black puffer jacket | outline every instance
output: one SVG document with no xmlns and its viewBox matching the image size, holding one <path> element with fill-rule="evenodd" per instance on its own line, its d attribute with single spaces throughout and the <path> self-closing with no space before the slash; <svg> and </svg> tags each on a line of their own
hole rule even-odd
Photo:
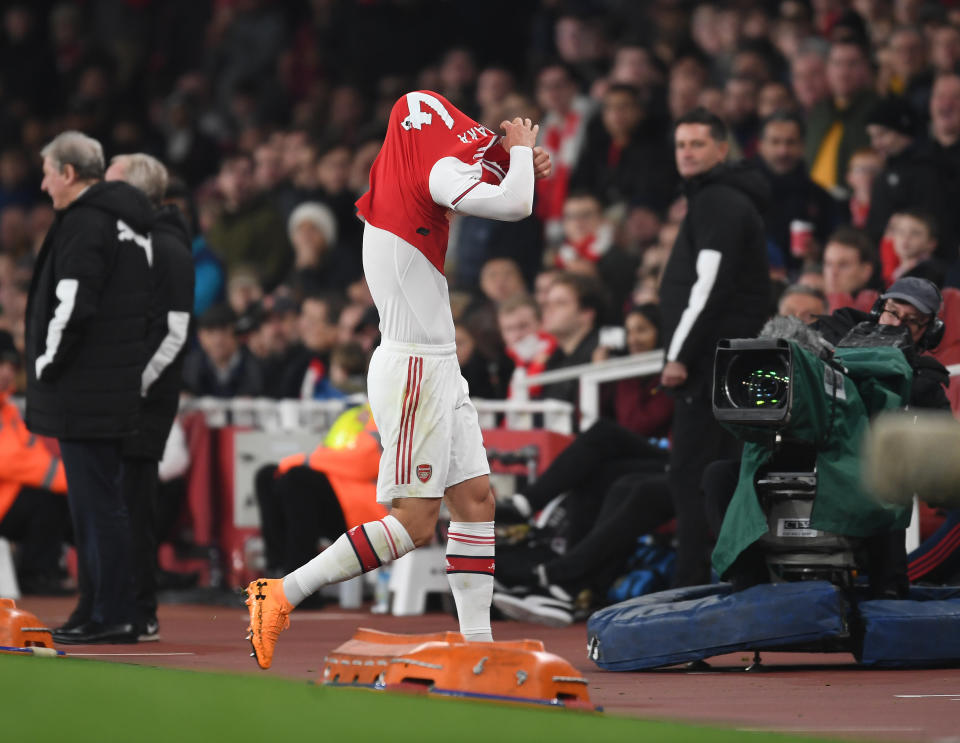
<svg viewBox="0 0 960 743">
<path fill-rule="evenodd" d="M 761 216 L 769 204 L 770 186 L 760 171 L 751 163 L 720 164 L 706 173 L 684 182 L 689 207 L 664 272 L 660 290 L 664 337 L 668 360 L 681 361 L 687 368 L 688 378 L 684 388 L 688 394 L 703 393 L 711 376 L 716 344 L 720 338 L 750 338 L 757 334 L 770 312 L 770 282 L 764 223 Z"/>
<path fill-rule="evenodd" d="M 64 439 L 100 439 L 121 437 L 136 430 L 140 404 L 141 373 L 144 365 L 149 295 L 149 267 L 153 251 L 150 235 L 154 212 L 143 193 L 121 181 L 92 185 L 64 210 L 58 212 L 39 253 L 30 288 L 26 317 L 27 403 L 26 422 L 32 432 Z"/>
<path fill-rule="evenodd" d="M 165 206 L 157 212 L 152 236 L 154 258 L 151 276 L 152 281 L 150 319 L 147 342 L 147 362 L 143 372 L 141 391 L 143 395 L 140 426 L 138 434 L 124 438 L 122 448 L 124 456 L 160 460 L 167 438 L 178 409 L 179 397 L 183 382 L 182 369 L 194 297 L 194 268 L 189 233 L 184 219 L 174 206 Z"/>
</svg>

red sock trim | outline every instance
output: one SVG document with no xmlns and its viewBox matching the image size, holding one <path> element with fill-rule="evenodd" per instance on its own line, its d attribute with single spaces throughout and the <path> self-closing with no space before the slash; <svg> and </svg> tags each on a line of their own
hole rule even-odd
<svg viewBox="0 0 960 743">
<path fill-rule="evenodd" d="M 495 571 L 495 559 L 493 556 L 485 557 L 474 557 L 468 556 L 446 555 L 446 571 L 448 574 L 455 573 L 477 573 L 493 576 Z"/>
<path fill-rule="evenodd" d="M 347 536 L 363 571 L 368 572 L 381 566 L 381 561 L 376 553 L 363 525 L 360 525 L 348 531 Z"/>
</svg>

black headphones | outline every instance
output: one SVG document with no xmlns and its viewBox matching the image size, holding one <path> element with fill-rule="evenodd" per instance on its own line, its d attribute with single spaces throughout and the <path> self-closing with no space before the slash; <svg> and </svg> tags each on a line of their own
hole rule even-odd
<svg viewBox="0 0 960 743">
<path fill-rule="evenodd" d="M 919 351 L 931 350 L 937 347 L 943 339 L 945 331 L 944 322 L 934 313 L 933 317 L 927 324 L 922 335 L 915 345 Z M 882 295 L 875 302 L 870 312 L 870 316 L 873 322 L 878 323 L 887 301 Z M 942 306 L 943 300 L 939 289 L 931 283 L 937 295 L 938 307 Z M 908 300 L 899 300 L 908 302 Z"/>
</svg>

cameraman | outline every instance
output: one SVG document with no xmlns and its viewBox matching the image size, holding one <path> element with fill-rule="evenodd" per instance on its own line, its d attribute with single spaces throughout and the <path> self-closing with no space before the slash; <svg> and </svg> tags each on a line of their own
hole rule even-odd
<svg viewBox="0 0 960 743">
<path fill-rule="evenodd" d="M 950 405 L 944 389 L 949 381 L 949 373 L 941 363 L 926 353 L 938 345 L 944 334 L 944 323 L 936 317 L 943 302 L 941 294 L 934 282 L 918 277 L 905 277 L 896 281 L 883 293 L 869 313 L 850 308 L 843 308 L 819 319 L 813 326 L 826 340 L 836 345 L 860 322 L 872 322 L 882 326 L 907 327 L 913 347 L 907 350 L 907 357 L 914 372 L 910 401 L 910 407 L 949 410 Z"/>
<path fill-rule="evenodd" d="M 946 368 L 931 356 L 923 354 L 938 345 L 943 336 L 943 323 L 936 316 L 943 302 L 939 290 L 931 281 L 917 277 L 906 277 L 895 282 L 877 301 L 869 313 L 851 308 L 843 308 L 820 318 L 811 326 L 832 344 L 839 344 L 852 332 L 869 333 L 872 326 L 906 327 L 911 344 L 903 350 L 913 370 L 909 407 L 950 410 L 944 387 L 950 379 Z M 908 584 L 904 529 L 899 529 L 862 540 L 874 595 L 887 598 L 904 597 Z M 739 478 L 740 464 L 739 460 L 726 460 L 713 463 L 704 473 L 703 486 L 707 501 L 707 513 L 713 529 L 718 533 Z M 767 581 L 767 569 L 761 548 L 755 544 L 743 552 L 724 577 L 732 581 L 738 589 Z"/>
</svg>

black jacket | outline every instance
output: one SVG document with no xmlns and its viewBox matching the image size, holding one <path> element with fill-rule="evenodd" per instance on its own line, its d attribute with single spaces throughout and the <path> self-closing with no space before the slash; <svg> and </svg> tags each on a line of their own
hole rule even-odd
<svg viewBox="0 0 960 743">
<path fill-rule="evenodd" d="M 174 206 L 165 206 L 157 212 L 152 238 L 154 258 L 151 274 L 152 283 L 147 346 L 147 360 L 141 379 L 142 408 L 140 429 L 136 435 L 124 438 L 122 449 L 124 456 L 160 460 L 167 438 L 178 409 L 179 397 L 183 382 L 182 369 L 194 296 L 194 269 L 190 237 L 184 219 Z"/>
<path fill-rule="evenodd" d="M 800 269 L 802 260 L 792 255 L 790 243 L 790 223 L 794 220 L 808 221 L 813 224 L 813 235 L 820 246 L 824 246 L 830 234 L 841 223 L 843 210 L 838 202 L 810 178 L 803 163 L 799 164 L 791 171 L 782 175 L 774 172 L 758 157 L 757 164 L 770 183 L 772 202 L 764 217 L 768 241 L 777 247 L 784 258 L 784 265 L 792 269 Z"/>
<path fill-rule="evenodd" d="M 665 347 L 668 359 L 682 362 L 687 368 L 688 378 L 684 388 L 689 395 L 702 392 L 711 377 L 716 343 L 721 338 L 749 338 L 755 336 L 767 318 L 770 301 L 770 283 L 764 224 L 761 215 L 769 202 L 769 186 L 763 175 L 752 164 L 739 163 L 731 165 L 722 164 L 684 183 L 689 207 L 664 272 L 660 289 Z"/>
<path fill-rule="evenodd" d="M 920 208 L 934 216 L 940 229 L 952 226 L 952 214 L 957 204 L 949 202 L 945 188 L 945 176 L 928 149 L 912 144 L 899 154 L 888 159 L 884 168 L 875 178 L 872 188 L 866 230 L 874 245 L 878 246 L 886 230 L 890 217 L 899 210 L 910 207 Z M 951 253 L 956 256 L 956 246 L 949 243 L 949 237 L 943 246 L 944 240 L 939 241 L 937 254 L 947 260 Z M 947 230 L 943 237 L 947 238 L 951 230 Z"/>
<path fill-rule="evenodd" d="M 39 253 L 31 283 L 26 314 L 27 426 L 35 433 L 66 439 L 100 439 L 121 437 L 136 430 L 140 403 L 141 373 L 144 365 L 152 249 L 153 210 L 145 195 L 125 182 L 100 183 L 91 186 L 64 210 L 58 212 Z"/>
<path fill-rule="evenodd" d="M 199 345 L 186 354 L 182 370 L 184 387 L 190 393 L 198 397 L 208 396 L 222 398 L 245 397 L 258 397 L 264 393 L 264 382 L 262 368 L 260 362 L 246 347 L 240 345 L 226 376 L 222 379 L 203 350 Z"/>
</svg>

